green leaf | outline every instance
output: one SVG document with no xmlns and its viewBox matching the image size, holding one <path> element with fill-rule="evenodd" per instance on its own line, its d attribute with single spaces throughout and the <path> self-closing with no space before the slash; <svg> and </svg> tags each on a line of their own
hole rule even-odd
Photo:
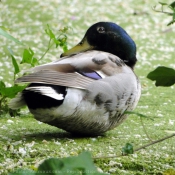
<svg viewBox="0 0 175 175">
<path fill-rule="evenodd" d="M 159 2 L 160 5 L 161 3 L 162 7 L 164 5 L 169 5 L 167 3 Z"/>
<path fill-rule="evenodd" d="M 30 49 L 24 49 L 23 53 L 23 57 L 21 63 L 21 64 L 26 63 L 31 64 L 33 56 L 34 55 L 33 52 L 32 53 Z"/>
<path fill-rule="evenodd" d="M 47 23 L 47 28 L 45 30 L 46 34 L 50 37 L 49 41 L 48 48 L 47 50 L 41 58 L 42 59 L 48 51 L 49 51 L 53 44 L 55 44 L 56 48 L 59 46 L 62 47 L 62 48 L 64 52 L 68 50 L 67 47 L 67 37 L 66 32 L 67 32 L 69 28 L 68 27 L 64 27 L 64 28 L 59 30 L 58 33 L 59 33 L 58 37 L 56 37 L 52 30 L 51 30 L 49 25 Z"/>
<path fill-rule="evenodd" d="M 49 35 L 50 39 L 52 39 L 56 38 L 54 34 L 50 28 L 50 27 L 47 23 L 47 28 L 45 30 L 46 34 Z"/>
<path fill-rule="evenodd" d="M 123 155 L 132 154 L 134 153 L 133 145 L 129 143 L 125 143 L 127 144 L 122 148 L 122 153 Z"/>
<path fill-rule="evenodd" d="M 17 169 L 16 171 L 8 174 L 9 175 L 37 175 L 34 173 L 36 172 L 31 170 L 25 169 Z"/>
<path fill-rule="evenodd" d="M 37 58 L 33 58 L 32 61 L 31 65 L 34 67 L 35 66 L 39 64 L 38 59 Z"/>
<path fill-rule="evenodd" d="M 0 81 L 0 89 L 5 88 L 5 83 L 2 81 Z"/>
<path fill-rule="evenodd" d="M 84 152 L 79 155 L 80 156 L 74 157 L 69 157 L 60 159 L 58 158 L 51 158 L 46 160 L 38 167 L 38 171 L 36 173 L 37 175 L 41 175 L 45 173 L 46 173 L 49 175 L 61 175 L 59 174 L 68 175 L 102 175 L 102 173 L 99 173 L 93 163 L 90 153 L 86 152 Z"/>
<path fill-rule="evenodd" d="M 173 25 L 171 24 L 175 23 L 175 21 L 173 20 L 171 21 L 166 25 L 168 26 Z"/>
<path fill-rule="evenodd" d="M 14 74 L 18 74 L 20 71 L 18 64 L 14 56 L 14 53 L 13 52 L 9 47 L 8 50 L 10 53 L 12 59 L 12 63 L 14 68 Z"/>
<path fill-rule="evenodd" d="M 23 53 L 23 57 L 21 63 L 20 64 L 26 63 L 29 64 L 34 67 L 34 66 L 38 64 L 38 60 L 32 56 L 34 56 L 34 53 L 32 49 L 30 48 L 28 49 L 24 49 Z"/>
<path fill-rule="evenodd" d="M 22 91 L 22 90 L 26 88 L 26 84 L 25 86 L 21 86 L 15 85 L 16 86 L 8 87 L 1 87 L 0 90 L 0 94 L 2 94 L 2 96 L 10 98 L 14 98 L 17 93 Z"/>
<path fill-rule="evenodd" d="M 11 55 L 12 61 L 14 68 L 14 74 L 18 74 L 20 72 L 19 67 L 16 61 L 16 60 L 13 55 Z"/>
<path fill-rule="evenodd" d="M 64 52 L 66 52 L 68 49 L 67 44 L 64 44 L 63 47 L 62 47 Z"/>
<path fill-rule="evenodd" d="M 174 10 L 175 8 L 175 1 L 173 2 L 169 5 L 169 6 L 173 8 Z"/>
<path fill-rule="evenodd" d="M 55 38 L 54 37 L 54 42 L 56 46 L 56 48 L 60 45 L 60 41 L 59 41 Z"/>
<path fill-rule="evenodd" d="M 13 41 L 18 44 L 23 45 L 25 45 L 23 43 L 9 34 L 4 30 L 4 27 L 0 27 L 0 35 L 1 35 L 7 38 L 8 39 Z"/>
<path fill-rule="evenodd" d="M 153 71 L 151 72 L 147 75 L 147 78 L 153 81 L 156 81 L 155 85 L 158 86 L 170 86 L 174 85 L 175 81 L 175 71 L 174 69 L 162 66 L 158 67 Z"/>
<path fill-rule="evenodd" d="M 51 175 L 106 175 L 108 174 L 98 172 L 97 169 L 93 163 L 91 156 L 89 152 L 82 152 L 80 155 L 71 157 L 63 158 L 54 158 L 46 159 L 38 168 L 36 172 L 27 170 L 22 170 L 20 169 L 14 172 L 15 173 L 11 173 L 8 175 L 27 175 L 25 174 L 32 175 L 46 175 L 44 174 Z"/>
</svg>

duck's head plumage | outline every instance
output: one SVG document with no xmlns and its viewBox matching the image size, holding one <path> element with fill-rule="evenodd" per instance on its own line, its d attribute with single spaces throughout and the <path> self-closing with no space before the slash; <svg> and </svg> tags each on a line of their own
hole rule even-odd
<svg viewBox="0 0 175 175">
<path fill-rule="evenodd" d="M 136 47 L 135 43 L 125 30 L 118 25 L 114 23 L 110 22 L 98 22 L 90 27 L 86 32 L 85 35 L 79 44 L 74 47 L 61 55 L 62 56 L 67 56 L 73 54 L 75 54 L 89 50 L 97 50 L 106 52 L 111 53 L 117 56 L 125 62 L 125 64 L 126 64 L 132 68 L 133 68 L 137 60 L 136 57 Z"/>
</svg>

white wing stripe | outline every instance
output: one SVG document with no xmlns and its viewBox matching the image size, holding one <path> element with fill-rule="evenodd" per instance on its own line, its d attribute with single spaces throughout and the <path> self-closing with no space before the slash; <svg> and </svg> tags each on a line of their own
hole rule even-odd
<svg viewBox="0 0 175 175">
<path fill-rule="evenodd" d="M 63 94 L 58 94 L 53 88 L 46 86 L 37 86 L 33 87 L 27 87 L 26 90 L 28 90 L 40 93 L 40 94 L 53 98 L 57 100 L 63 100 L 64 99 Z"/>
</svg>

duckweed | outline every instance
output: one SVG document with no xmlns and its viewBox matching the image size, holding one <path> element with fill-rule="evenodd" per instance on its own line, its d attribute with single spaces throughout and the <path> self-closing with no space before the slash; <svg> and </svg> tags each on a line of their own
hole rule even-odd
<svg viewBox="0 0 175 175">
<path fill-rule="evenodd" d="M 106 156 L 113 156 L 121 154 L 122 148 L 126 143 L 131 143 L 136 148 L 155 140 L 175 132 L 174 125 L 175 125 L 174 112 L 175 105 L 174 86 L 167 88 L 160 87 L 156 88 L 152 82 L 146 78 L 147 74 L 159 65 L 168 66 L 175 68 L 174 57 L 174 48 L 175 42 L 174 37 L 175 28 L 165 26 L 169 21 L 169 17 L 154 12 L 151 7 L 159 3 L 155 0 L 139 1 L 134 0 L 124 1 L 101 0 L 95 1 L 91 0 L 87 1 L 70 0 L 64 1 L 59 0 L 41 1 L 19 1 L 19 3 L 9 0 L 0 1 L 0 8 L 3 9 L 0 13 L 0 26 L 4 26 L 9 29 L 10 34 L 24 42 L 35 51 L 36 57 L 40 57 L 48 46 L 46 44 L 48 39 L 44 31 L 48 23 L 55 31 L 62 27 L 67 26 L 73 28 L 68 35 L 68 46 L 69 48 L 77 43 L 84 34 L 84 31 L 92 24 L 98 21 L 112 21 L 117 23 L 123 27 L 130 34 L 137 44 L 137 55 L 138 61 L 135 70 L 142 84 L 142 96 L 138 105 L 135 111 L 153 118 L 155 120 L 143 119 L 143 125 L 139 117 L 132 115 L 120 126 L 102 136 L 94 138 L 86 138 L 76 137 L 59 129 L 50 126 L 37 121 L 29 114 L 25 108 L 22 110 L 23 114 L 14 118 L 7 115 L 0 116 L 0 174 L 4 175 L 20 167 L 23 168 L 35 169 L 44 159 L 52 157 L 67 157 L 73 155 L 77 155 L 84 150 L 90 151 L 93 157 Z M 154 175 L 173 175 L 175 172 L 175 149 L 174 138 L 162 142 L 141 150 L 131 155 L 116 158 L 102 159 L 94 159 L 94 163 L 100 170 L 111 174 L 132 175 L 143 175 L 147 174 Z M 24 48 L 12 42 L 10 42 L 0 36 L 1 40 L 0 55 L 0 67 L 1 73 L 0 77 L 8 87 L 12 83 L 12 67 L 11 60 L 7 51 L 7 45 L 14 51 L 16 58 L 20 60 L 21 54 Z M 62 51 L 54 47 L 41 62 L 42 63 L 58 59 Z M 172 3 L 169 0 L 165 3 Z M 144 128 L 147 132 L 146 134 Z"/>
</svg>

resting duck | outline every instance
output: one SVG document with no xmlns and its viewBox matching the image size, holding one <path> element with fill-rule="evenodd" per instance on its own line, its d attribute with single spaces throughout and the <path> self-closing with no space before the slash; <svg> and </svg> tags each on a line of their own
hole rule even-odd
<svg viewBox="0 0 175 175">
<path fill-rule="evenodd" d="M 136 60 L 136 46 L 134 42 L 124 29 L 112 22 L 98 22 L 90 27 L 87 31 L 84 37 L 79 44 L 61 55 L 61 58 L 56 61 L 33 68 L 31 73 L 16 80 L 16 83 L 30 83 L 28 87 L 20 93 L 10 102 L 10 106 L 12 109 L 16 109 L 26 105 L 37 120 L 60 128 L 72 133 L 88 135 L 100 135 L 114 128 L 123 122 L 127 117 L 124 111 L 132 111 L 136 106 L 139 100 L 141 91 L 141 87 L 138 79 L 133 71 Z"/>
</svg>

